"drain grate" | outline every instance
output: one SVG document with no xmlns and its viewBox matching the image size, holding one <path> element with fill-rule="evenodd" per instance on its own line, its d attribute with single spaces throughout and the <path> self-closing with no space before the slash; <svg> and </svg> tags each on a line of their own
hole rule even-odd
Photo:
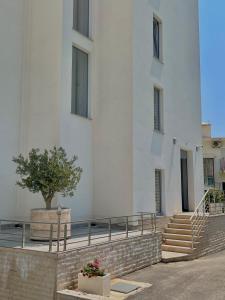
<svg viewBox="0 0 225 300">
<path fill-rule="evenodd" d="M 113 285 L 112 285 L 111 289 L 112 291 L 121 293 L 126 294 L 130 293 L 140 288 L 141 287 L 133 284 L 126 283 L 120 282 L 118 283 L 117 283 Z"/>
</svg>

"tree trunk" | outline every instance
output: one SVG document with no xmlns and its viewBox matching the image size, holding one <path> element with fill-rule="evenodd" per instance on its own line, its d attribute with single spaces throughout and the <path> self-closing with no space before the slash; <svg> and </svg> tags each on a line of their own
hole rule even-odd
<svg viewBox="0 0 225 300">
<path fill-rule="evenodd" d="M 52 209 L 51 208 L 52 200 L 53 200 L 53 196 L 46 196 L 44 197 L 43 195 L 45 202 L 47 211 L 48 210 Z"/>
<path fill-rule="evenodd" d="M 52 199 L 46 199 L 45 201 L 46 205 L 46 209 L 49 210 L 51 209 L 51 205 Z"/>
</svg>

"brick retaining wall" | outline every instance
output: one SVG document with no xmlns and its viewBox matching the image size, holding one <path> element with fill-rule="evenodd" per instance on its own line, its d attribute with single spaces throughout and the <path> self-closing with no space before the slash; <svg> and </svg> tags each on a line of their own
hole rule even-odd
<svg viewBox="0 0 225 300">
<path fill-rule="evenodd" d="M 118 277 L 159 262 L 161 261 L 161 233 L 158 232 L 153 234 L 148 234 L 143 236 L 135 237 L 119 241 L 115 241 L 108 244 L 103 244 L 79 250 L 58 254 L 57 288 L 59 290 L 67 288 L 75 288 L 77 285 L 77 275 L 84 264 L 95 258 L 99 258 L 104 266 L 106 267 L 105 271 L 111 273 L 113 277 Z"/>
<path fill-rule="evenodd" d="M 225 215 L 214 215 L 216 216 L 211 216 L 209 217 L 204 231 L 201 235 L 202 237 L 200 241 L 200 245 L 198 247 L 196 255 L 198 257 L 203 256 L 209 254 L 215 253 L 220 251 L 225 250 Z"/>
<path fill-rule="evenodd" d="M 128 273 L 156 263 L 161 260 L 161 233 L 156 233 L 148 234 L 119 241 L 114 241 L 110 243 L 89 247 L 85 249 L 75 250 L 57 254 L 55 253 L 46 253 L 35 251 L 31 251 L 23 249 L 16 249 L 0 248 L 0 300 L 56 300 L 56 291 L 66 288 L 76 287 L 77 281 L 77 275 L 83 265 L 94 258 L 100 258 L 107 271 L 111 273 L 112 277 L 124 275 Z"/>
<path fill-rule="evenodd" d="M 56 264 L 57 258 L 55 254 L 44 253 L 33 251 L 26 251 L 18 249 L 12 249 L 0 248 L 0 300 L 49 300 L 54 299 L 55 291 Z"/>
</svg>

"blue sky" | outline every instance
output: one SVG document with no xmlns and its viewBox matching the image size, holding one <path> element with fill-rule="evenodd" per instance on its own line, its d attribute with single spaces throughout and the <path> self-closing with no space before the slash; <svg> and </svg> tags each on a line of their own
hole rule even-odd
<svg viewBox="0 0 225 300">
<path fill-rule="evenodd" d="M 203 121 L 212 123 L 213 127 L 213 136 L 225 136 L 225 0 L 199 0 L 200 8 L 200 33 L 201 55 L 201 69 L 202 91 L 202 113 Z"/>
</svg>

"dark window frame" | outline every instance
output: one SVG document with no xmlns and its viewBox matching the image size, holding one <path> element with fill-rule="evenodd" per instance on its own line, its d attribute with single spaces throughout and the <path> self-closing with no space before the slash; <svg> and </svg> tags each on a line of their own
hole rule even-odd
<svg viewBox="0 0 225 300">
<path fill-rule="evenodd" d="M 155 16 L 153 16 L 153 56 L 159 60 L 161 60 L 162 56 L 161 42 L 162 32 L 162 24 L 160 20 Z"/>
<path fill-rule="evenodd" d="M 88 119 L 89 117 L 89 54 L 73 45 L 72 47 L 72 80 L 71 103 L 71 114 L 77 115 L 84 118 Z M 82 60 L 84 62 L 85 60 L 86 58 L 86 63 L 84 67 L 84 71 L 83 74 L 79 74 Z M 82 93 L 82 89 L 85 89 L 83 95 Z M 82 75 L 84 78 L 81 79 Z"/>
<path fill-rule="evenodd" d="M 210 186 L 214 186 L 215 184 L 215 159 L 213 158 L 205 158 L 203 159 L 204 171 L 204 179 L 205 185 Z M 209 172 L 211 167 L 211 170 L 213 172 Z M 209 165 L 211 164 L 211 166 Z M 210 164 L 209 163 L 210 161 Z"/>
<path fill-rule="evenodd" d="M 156 210 L 156 214 L 161 215 L 162 213 L 162 170 L 160 169 L 155 169 L 155 196 Z M 159 186 L 159 190 L 157 190 L 157 180 L 160 182 L 158 182 Z M 158 196 L 159 196 L 159 204 L 157 200 Z M 158 194 L 159 192 L 159 195 Z"/>
<path fill-rule="evenodd" d="M 162 132 L 163 128 L 162 123 L 162 90 L 159 88 L 155 86 L 154 87 L 154 130 L 160 132 Z"/>
<path fill-rule="evenodd" d="M 73 29 L 75 30 L 84 36 L 88 38 L 90 37 L 90 0 L 73 0 Z M 86 4 L 87 8 L 87 14 L 82 16 L 82 9 L 84 9 Z M 88 19 L 86 21 L 81 19 L 83 18 L 81 17 L 86 18 Z M 82 4 L 83 5 L 85 6 L 82 7 Z"/>
</svg>

